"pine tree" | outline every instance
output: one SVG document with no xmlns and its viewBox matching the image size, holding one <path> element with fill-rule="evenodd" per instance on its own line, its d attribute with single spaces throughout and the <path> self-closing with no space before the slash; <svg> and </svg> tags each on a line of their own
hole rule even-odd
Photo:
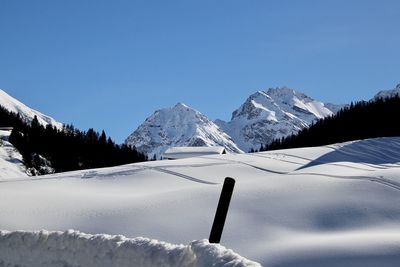
<svg viewBox="0 0 400 267">
<path fill-rule="evenodd" d="M 25 163 L 29 167 L 33 167 L 38 168 L 41 161 L 39 155 L 50 161 L 53 168 L 58 172 L 100 167 L 112 166 L 148 160 L 146 156 L 140 153 L 134 148 L 116 145 L 107 135 L 104 130 L 100 134 L 91 128 L 86 133 L 77 129 L 72 125 L 66 125 L 60 130 L 50 125 L 42 126 L 36 115 L 30 123 L 26 123 L 19 115 L 8 111 L 0 106 L 0 126 L 14 127 L 8 140 L 19 150 L 22 155 Z"/>
</svg>

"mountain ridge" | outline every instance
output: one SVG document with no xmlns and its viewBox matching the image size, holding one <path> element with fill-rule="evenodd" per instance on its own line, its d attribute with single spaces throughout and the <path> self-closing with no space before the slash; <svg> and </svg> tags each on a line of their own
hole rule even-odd
<svg viewBox="0 0 400 267">
<path fill-rule="evenodd" d="M 280 138 L 295 133 L 308 126 L 314 121 L 331 115 L 340 109 L 341 105 L 328 104 L 334 111 L 330 110 L 324 103 L 317 101 L 303 93 L 287 87 L 279 87 L 275 88 L 270 88 L 265 91 L 258 91 L 249 96 L 241 106 L 233 112 L 231 120 L 227 122 L 220 120 L 215 121 L 225 132 L 231 136 L 241 149 L 247 152 L 253 150 L 258 150 L 262 144 L 268 143 L 277 138 Z"/>
<path fill-rule="evenodd" d="M 228 152 L 240 153 L 259 149 L 261 145 L 267 144 L 278 138 L 286 137 L 308 127 L 317 120 L 334 114 L 347 105 L 339 105 L 331 103 L 323 103 L 312 98 L 303 93 L 287 87 L 277 87 L 257 91 L 249 96 L 240 107 L 233 111 L 230 122 L 218 119 L 213 121 L 198 111 L 180 102 L 173 107 L 157 110 L 150 116 L 125 140 L 125 144 L 136 147 L 140 151 L 146 153 L 149 158 L 160 158 L 165 149 L 172 146 L 224 146 Z M 4 91 L 0 89 L 0 105 L 9 111 L 17 113 L 27 122 L 31 122 L 35 116 L 43 126 L 50 124 L 60 129 L 63 124 L 50 117 L 27 106 L 9 95 Z M 400 83 L 394 89 L 379 91 L 371 100 L 389 97 L 400 94 Z"/>
<path fill-rule="evenodd" d="M 249 96 L 239 108 L 232 112 L 231 121 L 225 121 L 218 119 L 212 121 L 198 111 L 182 103 L 177 103 L 174 107 L 157 110 L 150 116 L 125 140 L 125 144 L 136 147 L 140 151 L 147 154 L 151 158 L 161 158 L 162 153 L 169 147 L 176 146 L 225 146 L 228 152 L 247 152 L 260 149 L 261 146 L 277 138 L 284 137 L 297 132 L 317 120 L 332 115 L 344 105 L 327 104 L 317 101 L 301 92 L 285 87 L 278 87 L 258 91 Z"/>
<path fill-rule="evenodd" d="M 4 90 L 0 89 L 0 105 L 7 110 L 16 114 L 19 114 L 24 121 L 30 123 L 34 118 L 36 116 L 40 124 L 45 127 L 49 124 L 59 129 L 63 127 L 62 123 L 57 121 L 53 118 L 38 111 L 29 107 L 23 103 L 8 94 Z"/>
<path fill-rule="evenodd" d="M 372 99 L 373 100 L 375 100 L 379 98 L 384 98 L 393 97 L 397 95 L 400 95 L 400 84 L 397 84 L 395 88 L 394 89 L 386 90 L 382 90 L 377 93 Z"/>
</svg>

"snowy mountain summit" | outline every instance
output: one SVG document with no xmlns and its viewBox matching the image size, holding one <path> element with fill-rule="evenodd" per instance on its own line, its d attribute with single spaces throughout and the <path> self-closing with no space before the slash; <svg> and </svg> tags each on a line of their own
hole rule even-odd
<svg viewBox="0 0 400 267">
<path fill-rule="evenodd" d="M 267 144 L 277 138 L 285 137 L 307 127 L 314 121 L 336 113 L 342 106 L 329 103 L 325 104 L 309 97 L 302 93 L 286 87 L 272 88 L 265 91 L 259 91 L 253 94 L 236 110 L 232 113 L 232 117 L 230 121 L 217 120 L 213 122 L 201 113 L 179 102 L 175 107 L 158 110 L 133 132 L 125 141 L 126 145 L 134 146 L 140 151 L 146 153 L 152 159 L 155 154 L 158 159 L 167 148 L 175 146 L 224 146 L 229 152 L 247 152 L 253 149 L 258 150 L 262 144 Z"/>
<path fill-rule="evenodd" d="M 220 120 L 216 120 L 216 124 L 220 126 L 227 134 L 231 136 L 240 149 L 247 152 L 253 149 L 258 150 L 262 144 L 266 144 L 270 142 L 274 139 L 284 137 L 297 132 L 302 129 L 309 126 L 314 120 L 323 118 L 337 112 L 343 106 L 332 104 L 325 104 L 309 97 L 302 93 L 286 87 L 280 88 L 272 88 L 265 91 L 259 91 L 253 94 L 236 110 L 232 114 L 231 121 L 227 122 Z"/>
<path fill-rule="evenodd" d="M 33 120 L 36 115 L 39 123 L 45 126 L 49 124 L 54 126 L 58 128 L 62 128 L 63 124 L 57 121 L 51 117 L 46 115 L 27 106 L 16 99 L 9 95 L 4 91 L 0 89 L 0 105 L 7 110 L 14 113 L 19 114 L 24 121 L 29 123 Z"/>
<path fill-rule="evenodd" d="M 380 91 L 374 96 L 372 100 L 375 100 L 381 98 L 389 98 L 397 96 L 400 96 L 400 84 L 396 84 L 398 85 L 393 89 L 389 90 L 384 90 Z"/>
<path fill-rule="evenodd" d="M 215 123 L 199 112 L 182 103 L 178 103 L 174 107 L 161 109 L 156 111 L 127 138 L 125 144 L 136 147 L 138 151 L 148 154 L 149 159 L 155 157 L 160 158 L 162 153 L 169 147 L 180 146 L 224 146 L 228 152 L 242 152 L 227 134 L 222 131 Z"/>
</svg>

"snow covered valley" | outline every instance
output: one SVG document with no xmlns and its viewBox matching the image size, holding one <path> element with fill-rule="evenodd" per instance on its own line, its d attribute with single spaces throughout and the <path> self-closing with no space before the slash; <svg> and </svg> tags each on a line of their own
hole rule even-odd
<svg viewBox="0 0 400 267">
<path fill-rule="evenodd" d="M 364 140 L 320 147 L 282 150 L 250 154 L 233 154 L 201 157 L 171 161 L 158 161 L 127 165 L 117 167 L 70 172 L 37 177 L 2 179 L 0 183 L 0 230 L 0 250 L 3 254 L 0 266 L 41 266 L 38 262 L 22 262 L 21 257 L 45 260 L 41 246 L 48 251 L 49 239 L 58 250 L 71 247 L 85 249 L 87 257 L 84 263 L 59 262 L 49 266 L 102 266 L 94 263 L 96 257 L 104 255 L 104 263 L 111 259 L 119 259 L 119 265 L 108 264 L 103 266 L 126 266 L 127 262 L 137 266 L 259 266 L 220 246 L 210 245 L 204 239 L 208 238 L 223 180 L 227 176 L 236 178 L 236 185 L 222 238 L 221 245 L 266 267 L 332 266 L 399 266 L 400 255 L 400 137 Z M 66 249 L 73 260 L 84 258 L 79 251 L 73 252 Z M 139 236 L 185 245 L 175 245 L 137 238 Z M 134 264 L 133 255 L 140 255 L 141 262 Z M 71 231 L 62 233 L 46 231 L 63 231 L 74 229 L 88 234 Z M 42 232 L 12 232 L 17 230 L 36 231 L 46 229 Z"/>
</svg>

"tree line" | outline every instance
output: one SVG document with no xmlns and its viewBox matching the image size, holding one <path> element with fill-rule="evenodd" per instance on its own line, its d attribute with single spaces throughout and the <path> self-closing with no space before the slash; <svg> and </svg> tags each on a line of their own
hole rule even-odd
<svg viewBox="0 0 400 267">
<path fill-rule="evenodd" d="M 135 149 L 124 144 L 120 145 L 116 144 L 104 131 L 100 133 L 92 129 L 85 131 L 81 131 L 77 129 L 72 125 L 65 125 L 61 130 L 49 124 L 46 126 L 41 125 L 36 116 L 30 123 L 26 121 L 17 114 L 11 112 L 0 106 L 0 127 L 13 127 L 9 140 L 23 156 L 24 162 L 27 167 L 39 170 L 41 162 L 38 158 L 38 154 L 48 160 L 55 172 L 59 172 L 102 167 L 107 167 L 130 163 L 138 162 L 147 160 L 146 156 Z"/>
<path fill-rule="evenodd" d="M 260 151 L 302 147 L 319 146 L 335 143 L 370 138 L 383 137 L 400 136 L 400 123 L 397 121 L 400 116 L 400 98 L 398 95 L 390 98 L 381 98 L 371 101 L 363 101 L 352 103 L 348 106 L 342 109 L 336 114 L 317 121 L 308 128 L 303 129 L 296 134 L 284 138 L 276 139 L 269 144 L 262 145 Z"/>
</svg>

